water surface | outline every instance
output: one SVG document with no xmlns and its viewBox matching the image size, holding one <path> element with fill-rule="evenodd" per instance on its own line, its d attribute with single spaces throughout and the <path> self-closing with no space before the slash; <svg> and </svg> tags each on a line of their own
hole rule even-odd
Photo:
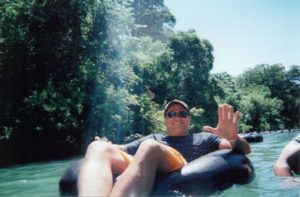
<svg viewBox="0 0 300 197">
<path fill-rule="evenodd" d="M 256 174 L 254 181 L 246 185 L 236 185 L 217 196 L 231 197 L 235 195 L 246 197 L 250 196 L 269 197 L 300 197 L 300 176 L 293 178 L 284 178 L 275 176 L 273 172 L 273 167 L 274 163 L 277 159 L 283 147 L 295 136 L 300 133 L 299 132 L 285 133 L 279 133 L 263 134 L 264 141 L 259 143 L 251 143 L 252 152 L 247 156 L 252 162 L 254 166 Z"/>
<path fill-rule="evenodd" d="M 289 133 L 281 133 L 263 134 L 264 141 L 259 143 L 251 143 L 252 153 L 248 155 L 249 158 L 252 162 L 256 171 L 256 177 L 253 182 L 246 185 L 237 185 L 230 188 L 220 194 L 213 195 L 219 197 L 226 197 L 239 196 L 248 197 L 253 196 L 266 197 L 270 196 L 275 197 L 300 197 L 300 176 L 291 179 L 276 177 L 272 171 L 272 167 L 280 152 L 284 145 L 295 136 L 300 133 L 300 131 Z M 58 186 L 59 178 L 67 167 L 78 158 L 65 160 L 31 164 L 14 166 L 9 168 L 4 168 L 0 169 L 0 196 L 23 196 L 59 196 Z"/>
</svg>

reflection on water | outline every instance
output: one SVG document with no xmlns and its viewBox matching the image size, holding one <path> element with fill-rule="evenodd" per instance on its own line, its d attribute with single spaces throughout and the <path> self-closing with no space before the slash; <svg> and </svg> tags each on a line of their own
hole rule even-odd
<svg viewBox="0 0 300 197">
<path fill-rule="evenodd" d="M 228 190 L 225 191 L 218 196 L 230 196 L 237 195 L 245 197 L 259 196 L 264 197 L 270 196 L 275 197 L 300 197 L 300 175 L 295 178 L 288 178 L 276 177 L 273 172 L 273 165 L 281 151 L 284 146 L 295 136 L 300 133 L 299 132 L 285 133 L 281 133 L 263 134 L 264 141 L 259 143 L 251 143 L 252 153 L 248 157 L 252 162 L 254 166 L 256 173 L 256 177 L 253 182 L 249 183 L 250 184 L 239 186 L 241 185 L 234 186 Z"/>
<path fill-rule="evenodd" d="M 235 195 L 246 197 L 258 196 L 267 197 L 265 196 L 284 197 L 300 197 L 300 175 L 296 178 L 283 178 L 274 176 L 272 169 L 274 163 L 285 144 L 300 132 L 286 133 L 282 133 L 264 134 L 264 142 L 256 143 L 251 144 L 252 152 L 248 157 L 252 162 L 256 171 L 256 177 L 254 181 L 246 185 L 237 185 L 217 195 L 219 197 L 231 197 Z M 38 163 L 26 165 L 23 165 L 0 169 L 0 196 L 59 196 L 58 187 L 59 178 L 68 166 L 78 158 L 68 160 L 48 162 L 46 163 Z"/>
<path fill-rule="evenodd" d="M 36 163 L 27 165 L 23 165 L 15 166 L 10 168 L 6 168 L 0 169 L 0 196 L 59 196 L 58 187 L 58 182 L 61 175 L 68 165 L 74 161 L 74 160 L 56 161 L 44 163 Z"/>
</svg>

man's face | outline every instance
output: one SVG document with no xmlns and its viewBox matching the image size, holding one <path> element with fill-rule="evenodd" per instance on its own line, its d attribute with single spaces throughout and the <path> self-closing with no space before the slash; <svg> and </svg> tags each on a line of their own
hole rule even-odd
<svg viewBox="0 0 300 197">
<path fill-rule="evenodd" d="M 188 132 L 190 121 L 190 116 L 187 112 L 187 111 L 182 105 L 175 103 L 171 105 L 166 112 L 165 119 L 165 123 L 167 130 L 168 135 L 171 136 L 183 136 L 188 134 Z M 172 117 L 169 117 L 168 114 L 169 113 Z"/>
</svg>

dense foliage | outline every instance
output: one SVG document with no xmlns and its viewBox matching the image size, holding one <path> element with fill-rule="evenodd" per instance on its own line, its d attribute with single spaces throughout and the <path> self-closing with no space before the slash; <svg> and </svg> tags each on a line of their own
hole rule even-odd
<svg viewBox="0 0 300 197">
<path fill-rule="evenodd" d="M 0 6 L 0 151 L 1 156 L 0 163 L 14 163 L 34 161 L 64 157 L 82 152 L 95 135 L 105 136 L 114 142 L 121 143 L 129 141 L 137 136 L 144 135 L 154 132 L 164 132 L 162 109 L 165 103 L 175 98 L 181 99 L 187 102 L 191 108 L 193 121 L 190 129 L 194 132 L 199 132 L 204 124 L 215 125 L 217 116 L 216 111 L 218 103 L 228 102 L 242 112 L 241 130 L 262 130 L 290 128 L 300 126 L 300 67 L 295 65 L 286 71 L 282 65 L 258 65 L 235 78 L 226 73 L 210 74 L 213 64 L 213 47 L 208 40 L 200 39 L 195 31 L 173 32 L 175 18 L 161 0 L 68 0 L 64 1 L 54 0 L 1 0 Z"/>
</svg>

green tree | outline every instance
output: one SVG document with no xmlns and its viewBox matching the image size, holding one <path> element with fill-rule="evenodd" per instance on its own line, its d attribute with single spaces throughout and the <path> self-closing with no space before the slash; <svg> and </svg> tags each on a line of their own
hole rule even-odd
<svg viewBox="0 0 300 197">
<path fill-rule="evenodd" d="M 7 1 L 0 1 L 0 24 L 1 28 L 0 35 L 0 103 L 1 107 L 0 113 L 0 132 L 1 138 L 8 139 L 13 132 L 16 123 L 20 121 L 17 115 L 18 110 L 22 105 L 22 101 L 28 93 L 25 71 L 29 64 L 27 55 L 23 51 L 28 51 L 27 42 L 28 23 L 29 17 L 28 13 L 30 6 L 21 1 L 17 2 Z"/>
<path fill-rule="evenodd" d="M 199 39 L 194 31 L 187 32 L 180 32 L 172 36 L 169 45 L 169 49 L 165 50 L 161 55 L 142 69 L 144 86 L 144 90 L 149 90 L 153 95 L 153 100 L 162 106 L 167 102 L 176 98 L 184 100 L 189 104 L 191 108 L 195 107 L 201 109 L 202 119 L 197 121 L 199 123 L 214 124 L 216 119 L 216 112 L 217 106 L 215 101 L 214 103 L 213 93 L 210 91 L 211 87 L 209 80 L 209 72 L 212 68 L 213 57 L 212 52 L 213 48 L 208 41 Z"/>
<path fill-rule="evenodd" d="M 271 93 L 268 87 L 264 86 L 251 86 L 242 90 L 241 94 L 240 109 L 242 113 L 241 116 L 241 130 L 263 131 L 265 130 L 283 128 L 284 124 L 283 125 L 283 120 L 281 116 L 282 104 L 283 104 L 281 100 L 275 98 L 271 98 Z"/>
<path fill-rule="evenodd" d="M 149 36 L 155 40 L 159 40 L 165 42 L 169 41 L 169 36 L 173 31 L 172 29 L 176 21 L 174 17 L 169 10 L 164 4 L 164 0 L 133 0 L 130 6 L 133 11 L 133 15 L 135 22 L 137 26 L 133 31 L 133 35 L 138 37 L 142 37 Z"/>
<path fill-rule="evenodd" d="M 299 109 L 300 111 L 299 105 L 300 87 L 297 81 L 299 77 L 299 66 L 293 66 L 291 69 L 292 72 L 284 70 L 286 69 L 280 64 L 276 64 L 274 65 L 258 65 L 254 68 L 249 70 L 244 73 L 239 77 L 238 82 L 241 88 L 245 88 L 249 86 L 256 85 L 262 85 L 266 86 L 270 89 L 272 98 L 276 98 L 283 101 L 283 109 L 281 113 L 282 117 L 284 117 L 284 122 L 287 127 L 293 127 L 299 125 Z"/>
<path fill-rule="evenodd" d="M 237 83 L 236 82 L 236 78 L 232 77 L 232 76 L 225 72 L 226 73 L 220 73 L 212 74 L 210 77 L 211 82 L 212 86 L 212 90 L 214 93 L 216 101 L 220 104 L 225 103 L 227 103 L 231 105 L 236 109 L 238 110 L 239 108 L 239 103 L 241 99 L 240 96 L 240 92 L 238 89 Z"/>
<path fill-rule="evenodd" d="M 80 144 L 82 137 L 82 132 L 87 126 L 87 115 L 92 108 L 92 95 L 96 84 L 107 69 L 107 61 L 115 57 L 115 51 L 108 40 L 106 12 L 105 7 L 110 5 L 109 2 L 100 2 L 91 0 L 83 1 L 31 1 L 25 0 L 16 2 L 8 1 L 1 1 L 0 9 L 1 14 L 0 51 L 1 55 L 0 64 L 0 104 L 6 106 L 0 113 L 0 119 L 1 137 L 7 139 L 11 142 L 22 139 L 24 151 L 31 150 L 32 159 L 44 158 L 48 156 L 59 155 L 59 149 L 69 143 L 78 146 L 81 151 Z M 105 83 L 98 88 L 99 98 L 105 100 Z M 42 147 L 49 146 L 52 151 L 46 152 Z M 31 143 L 44 141 L 45 144 Z M 57 146 L 57 141 L 65 142 Z M 43 154 L 39 153 L 43 150 Z"/>
<path fill-rule="evenodd" d="M 216 114 L 217 105 L 214 99 L 214 96 L 211 90 L 212 85 L 209 80 L 209 73 L 213 66 L 213 54 L 212 56 L 213 49 L 212 45 L 206 40 L 201 40 L 197 35 L 195 31 L 192 30 L 187 32 L 180 32 L 171 39 L 170 47 L 173 52 L 173 60 L 170 72 L 173 75 L 169 82 L 171 87 L 168 91 L 169 95 L 167 95 L 168 101 L 172 98 L 180 98 L 184 100 L 192 107 L 200 108 L 204 109 L 203 115 L 207 124 L 215 124 L 217 115 Z"/>
</svg>

